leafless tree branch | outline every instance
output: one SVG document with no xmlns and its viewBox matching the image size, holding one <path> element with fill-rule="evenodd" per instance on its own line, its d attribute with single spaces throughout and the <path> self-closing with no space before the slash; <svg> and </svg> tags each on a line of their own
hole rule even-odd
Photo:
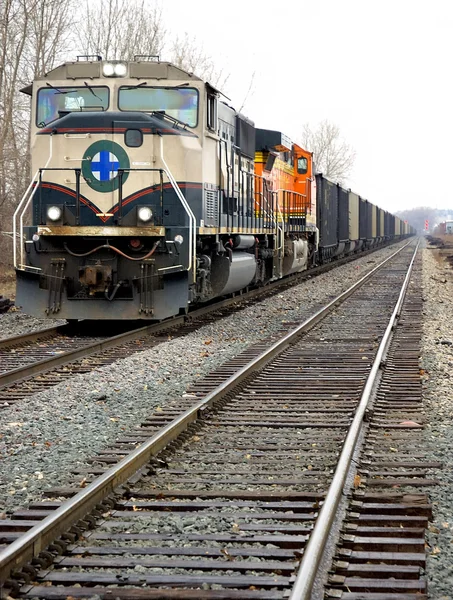
<svg viewBox="0 0 453 600">
<path fill-rule="evenodd" d="M 162 12 L 159 6 L 151 6 L 144 0 L 130 0 L 126 2 L 119 0 L 103 0 L 95 5 L 88 0 L 86 0 L 83 11 L 83 15 L 77 27 L 81 50 L 84 54 L 97 54 L 108 60 L 118 59 L 127 60 L 133 60 L 134 55 L 159 55 L 162 51 L 165 32 L 162 19 Z"/>
<path fill-rule="evenodd" d="M 2 58 L 0 62 L 0 230 L 11 228 L 10 221 L 12 213 L 28 183 L 29 173 L 29 157 L 28 153 L 30 108 L 28 99 L 18 92 L 23 85 L 29 83 L 36 76 L 50 70 L 61 57 L 67 44 L 67 40 L 70 33 L 74 0 L 4 0 L 0 4 L 0 50 Z M 0 241 L 0 261 L 4 261 L 9 254 L 4 245 L 9 242 L 3 235 Z"/>
<path fill-rule="evenodd" d="M 204 49 L 203 45 L 198 42 L 195 37 L 191 37 L 187 32 L 180 36 L 176 36 L 170 48 L 170 61 L 176 66 L 186 71 L 195 73 L 197 76 L 218 88 L 223 88 L 226 84 L 229 76 L 225 73 L 223 69 L 217 67 L 213 59 Z"/>
<path fill-rule="evenodd" d="M 346 143 L 341 137 L 339 127 L 327 120 L 323 120 L 315 128 L 311 128 L 307 123 L 304 127 L 301 138 L 303 146 L 313 153 L 316 170 L 323 173 L 326 177 L 343 185 L 351 171 L 355 161 L 356 154 L 353 148 Z"/>
</svg>

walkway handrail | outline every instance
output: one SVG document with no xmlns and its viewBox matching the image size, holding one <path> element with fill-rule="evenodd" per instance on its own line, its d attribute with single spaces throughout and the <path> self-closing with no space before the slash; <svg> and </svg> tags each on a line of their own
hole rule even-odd
<svg viewBox="0 0 453 600">
<path fill-rule="evenodd" d="M 161 159 L 164 166 L 164 170 L 174 190 L 189 218 L 190 225 L 189 226 L 189 251 L 188 272 L 192 267 L 192 272 L 193 282 L 196 283 L 196 218 L 181 190 L 173 176 L 164 158 L 163 141 L 163 137 L 160 137 L 160 141 Z"/>
<path fill-rule="evenodd" d="M 18 214 L 25 202 L 25 205 L 20 216 L 19 223 L 20 260 L 20 264 L 24 265 L 24 257 L 23 220 L 24 216 L 37 189 L 37 185 L 33 186 L 37 181 L 40 170 L 38 169 L 34 175 L 15 211 L 13 215 L 13 264 L 14 268 L 17 268 L 17 227 L 16 223 Z M 52 133 L 49 137 L 49 144 L 50 146 L 48 159 L 45 165 L 44 169 L 49 165 L 53 152 L 53 144 Z M 32 192 L 27 201 L 27 197 L 32 189 Z"/>
</svg>

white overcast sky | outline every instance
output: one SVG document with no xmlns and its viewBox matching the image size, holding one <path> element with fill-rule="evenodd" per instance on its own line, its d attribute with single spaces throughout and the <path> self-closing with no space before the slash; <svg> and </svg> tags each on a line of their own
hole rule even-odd
<svg viewBox="0 0 453 600">
<path fill-rule="evenodd" d="M 379 206 L 392 211 L 421 206 L 453 209 L 453 191 L 450 185 L 453 131 L 453 0 L 285 0 L 224 0 L 167 0 L 162 3 L 165 23 L 173 31 L 194 34 L 207 51 L 230 75 L 226 89 L 236 109 L 242 105 L 254 72 L 253 88 L 242 111 L 260 127 L 281 130 L 297 142 L 304 123 L 315 124 L 325 118 L 338 125 L 345 140 L 355 149 L 357 156 L 349 184 L 352 189 Z"/>
</svg>

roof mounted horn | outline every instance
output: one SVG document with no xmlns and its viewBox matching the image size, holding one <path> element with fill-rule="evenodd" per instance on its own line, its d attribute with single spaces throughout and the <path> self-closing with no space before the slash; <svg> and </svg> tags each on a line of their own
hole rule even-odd
<svg viewBox="0 0 453 600">
<path fill-rule="evenodd" d="M 88 61 L 86 62 L 98 61 L 102 61 L 102 56 L 94 54 L 95 55 L 90 55 L 86 54 L 88 55 L 77 55 L 77 62 L 81 62 Z"/>
<path fill-rule="evenodd" d="M 160 55 L 134 55 L 134 62 L 144 61 L 159 62 L 160 62 Z"/>
</svg>

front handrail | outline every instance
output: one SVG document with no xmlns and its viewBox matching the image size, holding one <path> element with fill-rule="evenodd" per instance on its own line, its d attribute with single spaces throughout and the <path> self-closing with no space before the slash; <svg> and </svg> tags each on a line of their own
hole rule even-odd
<svg viewBox="0 0 453 600">
<path fill-rule="evenodd" d="M 23 205 L 23 209 L 19 219 L 19 231 L 20 253 L 20 264 L 24 265 L 24 246 L 23 221 L 24 215 L 28 208 L 37 188 L 36 184 L 39 172 L 39 168 L 34 175 L 31 181 L 17 207 L 13 215 L 13 264 L 14 268 L 17 268 L 17 216 Z M 49 137 L 49 156 L 44 168 L 48 166 L 52 158 L 53 150 L 53 137 L 51 133 Z"/>
<path fill-rule="evenodd" d="M 193 275 L 193 282 L 196 283 L 196 218 L 182 192 L 172 174 L 164 158 L 163 141 L 163 137 L 160 137 L 161 162 L 164 166 L 164 170 L 174 190 L 187 214 L 192 225 L 189 228 L 189 263 L 188 272 L 192 267 Z"/>
<path fill-rule="evenodd" d="M 278 229 L 277 218 L 276 218 L 274 209 L 269 200 L 273 198 L 272 193 L 268 186 L 268 181 L 262 176 L 254 174 L 254 180 L 254 205 L 258 204 L 258 209 L 260 214 L 263 213 L 267 220 L 272 222 L 276 233 Z M 258 181 L 260 185 L 256 185 Z"/>
<path fill-rule="evenodd" d="M 304 216 L 312 213 L 312 206 L 307 195 L 296 191 L 283 188 L 279 188 L 273 193 L 277 194 L 277 200 L 281 194 L 283 197 L 283 217 L 288 219 L 293 216 L 298 217 Z M 286 203 L 285 200 L 285 194 L 286 196 Z M 289 204 L 287 203 L 289 198 Z"/>
<path fill-rule="evenodd" d="M 194 242 L 196 241 L 195 236 L 196 219 L 178 185 L 171 174 L 166 169 L 158 168 L 141 168 L 137 169 L 131 168 L 117 169 L 120 177 L 118 208 L 118 224 L 120 224 L 122 217 L 122 176 L 124 173 L 135 172 L 158 172 L 161 176 L 160 186 L 162 191 L 163 181 L 162 174 L 166 175 L 176 194 L 187 214 L 190 222 L 189 231 L 189 257 L 187 271 L 194 270 L 194 278 L 195 276 L 195 267 L 194 263 L 195 251 L 196 248 Z"/>
<path fill-rule="evenodd" d="M 47 171 L 74 171 L 75 175 L 76 211 L 76 225 L 80 225 L 80 184 L 81 168 L 76 167 L 70 168 L 72 167 L 45 167 L 39 169 L 39 175 L 38 184 L 36 187 L 40 189 L 39 205 L 39 209 L 38 213 L 41 221 L 43 221 L 42 214 L 42 202 L 41 198 L 42 190 L 42 175 Z"/>
<path fill-rule="evenodd" d="M 19 234 L 17 232 L 17 216 L 23 205 L 27 200 L 27 203 L 24 212 L 28 206 L 30 201 L 33 197 L 36 190 L 37 176 L 38 178 L 39 170 L 34 175 L 31 181 L 17 207 L 13 214 L 12 225 L 13 249 L 13 264 L 14 268 L 17 268 L 17 252 L 18 234 L 20 242 L 21 258 L 21 264 L 23 264 L 23 234 L 22 229 L 19 224 Z M 29 201 L 27 198 L 32 188 L 33 188 Z M 22 221 L 18 222 L 21 223 Z"/>
<path fill-rule="evenodd" d="M 122 213 L 122 196 L 123 176 L 125 172 L 155 172 L 160 174 L 160 185 L 162 189 L 163 181 L 162 175 L 165 174 L 176 194 L 189 218 L 189 255 L 187 271 L 194 270 L 194 281 L 195 279 L 195 263 L 194 265 L 196 247 L 195 246 L 195 230 L 196 222 L 195 217 L 173 176 L 166 169 L 158 168 L 144 168 L 138 169 L 129 168 L 125 169 L 118 169 L 119 185 L 118 218 L 118 225 L 121 225 Z M 23 210 L 20 216 L 20 235 L 21 245 L 20 264 L 23 265 L 23 219 L 26 211 L 37 190 L 41 190 L 42 176 L 46 171 L 74 171 L 75 174 L 76 226 L 80 225 L 80 187 L 81 169 L 77 167 L 72 168 L 66 167 L 44 167 L 37 170 L 34 177 L 15 212 L 13 218 L 13 238 L 16 239 L 17 233 L 17 229 L 16 222 L 18 213 L 25 202 Z M 17 250 L 16 243 L 13 244 L 13 258 L 14 266 L 17 267 Z M 40 200 L 39 211 L 39 216 L 42 217 L 42 207 Z M 44 221 L 40 217 L 41 225 Z"/>
</svg>

